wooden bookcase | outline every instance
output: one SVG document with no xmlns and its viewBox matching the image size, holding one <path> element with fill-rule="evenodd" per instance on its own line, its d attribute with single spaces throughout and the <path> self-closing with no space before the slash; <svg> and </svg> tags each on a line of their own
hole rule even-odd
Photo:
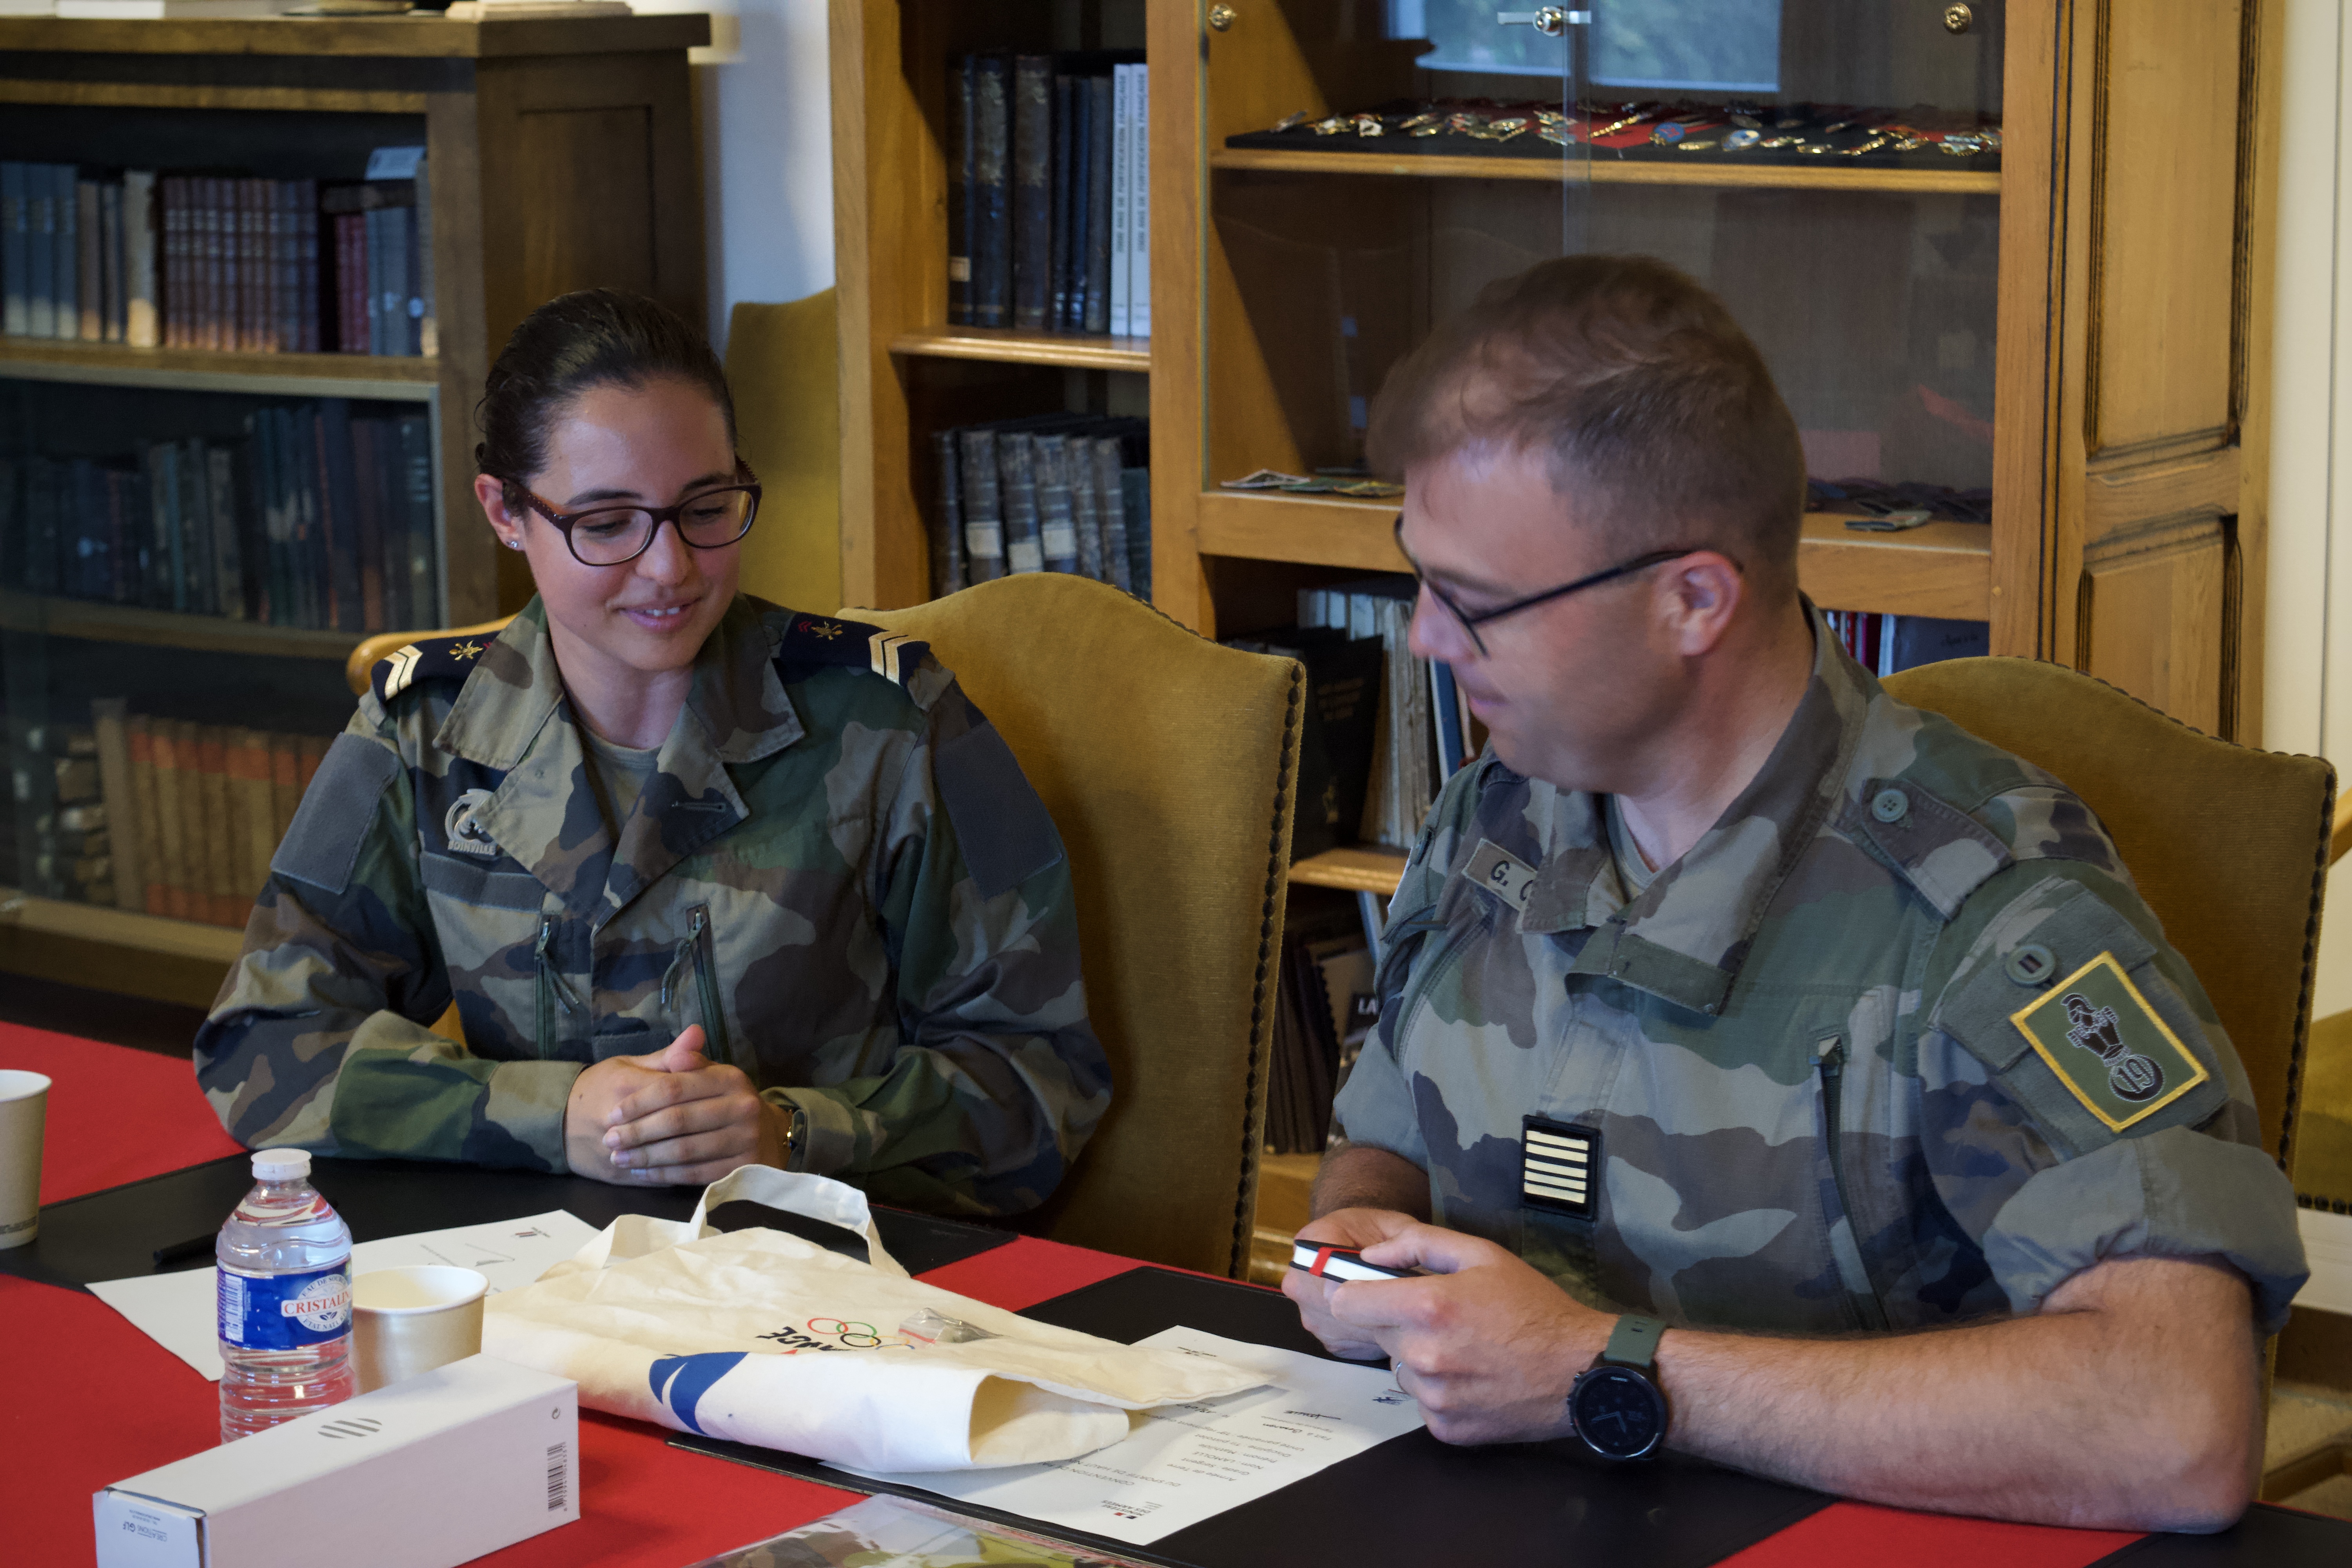
<svg viewBox="0 0 2352 1568">
<path fill-rule="evenodd" d="M 1225 223 L 1251 190 L 1345 212 L 1373 192 L 1419 191 L 1427 207 L 1580 181 L 1584 202 L 1779 190 L 1817 197 L 1958 197 L 1997 203 L 1997 332 L 1991 348 L 1990 526 L 1940 522 L 1894 535 L 1853 532 L 1835 515 L 1809 516 L 1800 555 L 1804 585 L 1823 607 L 1989 621 L 1993 650 L 2082 667 L 2209 732 L 2252 740 L 2261 708 L 2270 266 L 2281 0 L 2013 1 L 1975 9 L 2003 121 L 2000 170 L 1587 164 L 1423 155 L 1227 148 L 1226 139 L 1302 110 L 1322 114 L 1378 101 L 1396 45 L 1348 43 L 1358 14 L 1336 0 L 1233 0 L 1213 26 L 1208 0 L 1094 0 L 1049 9 L 1084 29 L 1128 26 L 1139 5 L 1150 70 L 1153 338 L 1140 344 L 950 330 L 945 325 L 946 177 L 940 132 L 946 57 L 971 47 L 1068 47 L 1034 8 L 925 0 L 831 0 L 832 71 L 842 363 L 844 599 L 851 605 L 900 606 L 928 595 L 923 440 L 988 392 L 1008 404 L 1097 392 L 1036 379 L 1039 367 L 1122 372 L 1149 380 L 1156 604 L 1209 636 L 1286 622 L 1297 586 L 1405 567 L 1391 541 L 1392 504 L 1220 490 L 1215 482 L 1261 466 L 1302 472 L 1303 447 L 1268 368 L 1301 350 L 1280 311 L 1250 312 Z M 1300 863 L 1293 880 L 1349 889 L 1392 885 L 1394 857 L 1359 849 Z M 1862 258 L 1822 237 L 1781 241 L 1829 289 Z M 940 354 L 986 363 L 997 379 L 940 377 Z"/>
<path fill-rule="evenodd" d="M 545 300 L 578 287 L 615 286 L 650 294 L 698 323 L 706 315 L 703 212 L 686 51 L 709 40 L 704 15 L 460 21 L 424 14 L 401 17 L 127 22 L 0 18 L 0 141 L 9 158 L 130 167 L 239 169 L 273 177 L 359 177 L 341 153 L 372 144 L 425 144 L 430 156 L 437 357 L 209 353 L 0 337 L 0 379 L 167 392 L 341 397 L 425 405 L 432 416 L 445 605 L 453 625 L 518 609 L 532 590 L 520 560 L 497 549 L 472 500 L 474 415 L 490 361 L 520 319 Z M 42 973 L 172 1000 L 207 1003 L 240 944 L 237 931 L 135 912 L 29 897 L 0 888 L 0 970 Z M 65 650 L 110 643 L 247 658 L 266 689 L 290 665 L 331 694 L 358 636 L 26 595 L 0 591 L 0 630 L 37 631 Z"/>
</svg>

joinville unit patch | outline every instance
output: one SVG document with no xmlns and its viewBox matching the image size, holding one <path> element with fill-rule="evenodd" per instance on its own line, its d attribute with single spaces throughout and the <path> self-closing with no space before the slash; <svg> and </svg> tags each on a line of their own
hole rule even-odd
<svg viewBox="0 0 2352 1568">
<path fill-rule="evenodd" d="M 2208 1079 L 2208 1070 L 2159 1018 L 2110 952 L 2102 953 L 2011 1016 L 2035 1049 L 2072 1093 L 2110 1130 L 2122 1131 Z"/>
</svg>

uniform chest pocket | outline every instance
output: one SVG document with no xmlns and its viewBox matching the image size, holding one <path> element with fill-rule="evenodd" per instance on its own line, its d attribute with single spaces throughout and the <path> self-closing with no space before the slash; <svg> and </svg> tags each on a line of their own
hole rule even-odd
<svg viewBox="0 0 2352 1568">
<path fill-rule="evenodd" d="M 725 1023 L 724 1009 L 718 987 L 715 943 L 708 906 L 697 906 L 688 911 L 688 930 L 664 975 L 659 996 L 660 1005 L 667 1011 L 681 1004 L 684 990 L 690 985 L 696 995 L 699 1020 L 707 1035 L 705 1055 L 714 1062 L 736 1063 Z"/>
<path fill-rule="evenodd" d="M 1458 979 L 1465 954 L 1485 926 L 1482 920 L 1457 918 L 1454 922 L 1423 938 L 1406 981 L 1391 1029 L 1400 1065 L 1411 1074 L 1411 1057 L 1417 1052 L 1426 1033 L 1423 1022 L 1425 1015 L 1442 1029 L 1446 1023 L 1462 1023 Z M 1451 998 L 1454 1016 L 1444 1017 Z"/>
</svg>

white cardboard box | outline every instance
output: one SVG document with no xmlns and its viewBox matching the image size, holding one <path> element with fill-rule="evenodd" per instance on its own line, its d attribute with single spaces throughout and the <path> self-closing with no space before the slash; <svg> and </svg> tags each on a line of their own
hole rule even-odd
<svg viewBox="0 0 2352 1568">
<path fill-rule="evenodd" d="M 120 1482 L 94 1495 L 99 1568 L 448 1568 L 579 1518 L 576 1384 L 485 1355 L 478 1355 Z"/>
</svg>

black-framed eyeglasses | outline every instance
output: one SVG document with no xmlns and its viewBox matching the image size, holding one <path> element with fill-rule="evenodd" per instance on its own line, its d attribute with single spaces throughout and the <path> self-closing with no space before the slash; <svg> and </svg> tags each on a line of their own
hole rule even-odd
<svg viewBox="0 0 2352 1568">
<path fill-rule="evenodd" d="M 681 541 L 692 549 L 711 550 L 732 544 L 748 533 L 757 513 L 763 489 L 749 467 L 739 460 L 736 469 L 740 482 L 701 489 L 669 507 L 600 506 L 565 513 L 513 479 L 502 480 L 561 531 L 573 558 L 589 566 L 623 565 L 646 552 L 663 521 L 672 522 Z"/>
<path fill-rule="evenodd" d="M 1418 585 L 1456 619 L 1482 658 L 1490 656 L 1477 630 L 1479 626 L 1675 560 L 1699 552 L 1705 546 L 1681 547 L 1652 552 L 1557 587 L 1538 592 L 1475 614 L 1465 610 L 1445 591 L 1425 574 L 1402 543 L 1402 514 L 1398 514 L 1393 526 L 1398 549 L 1414 574 Z"/>
</svg>

